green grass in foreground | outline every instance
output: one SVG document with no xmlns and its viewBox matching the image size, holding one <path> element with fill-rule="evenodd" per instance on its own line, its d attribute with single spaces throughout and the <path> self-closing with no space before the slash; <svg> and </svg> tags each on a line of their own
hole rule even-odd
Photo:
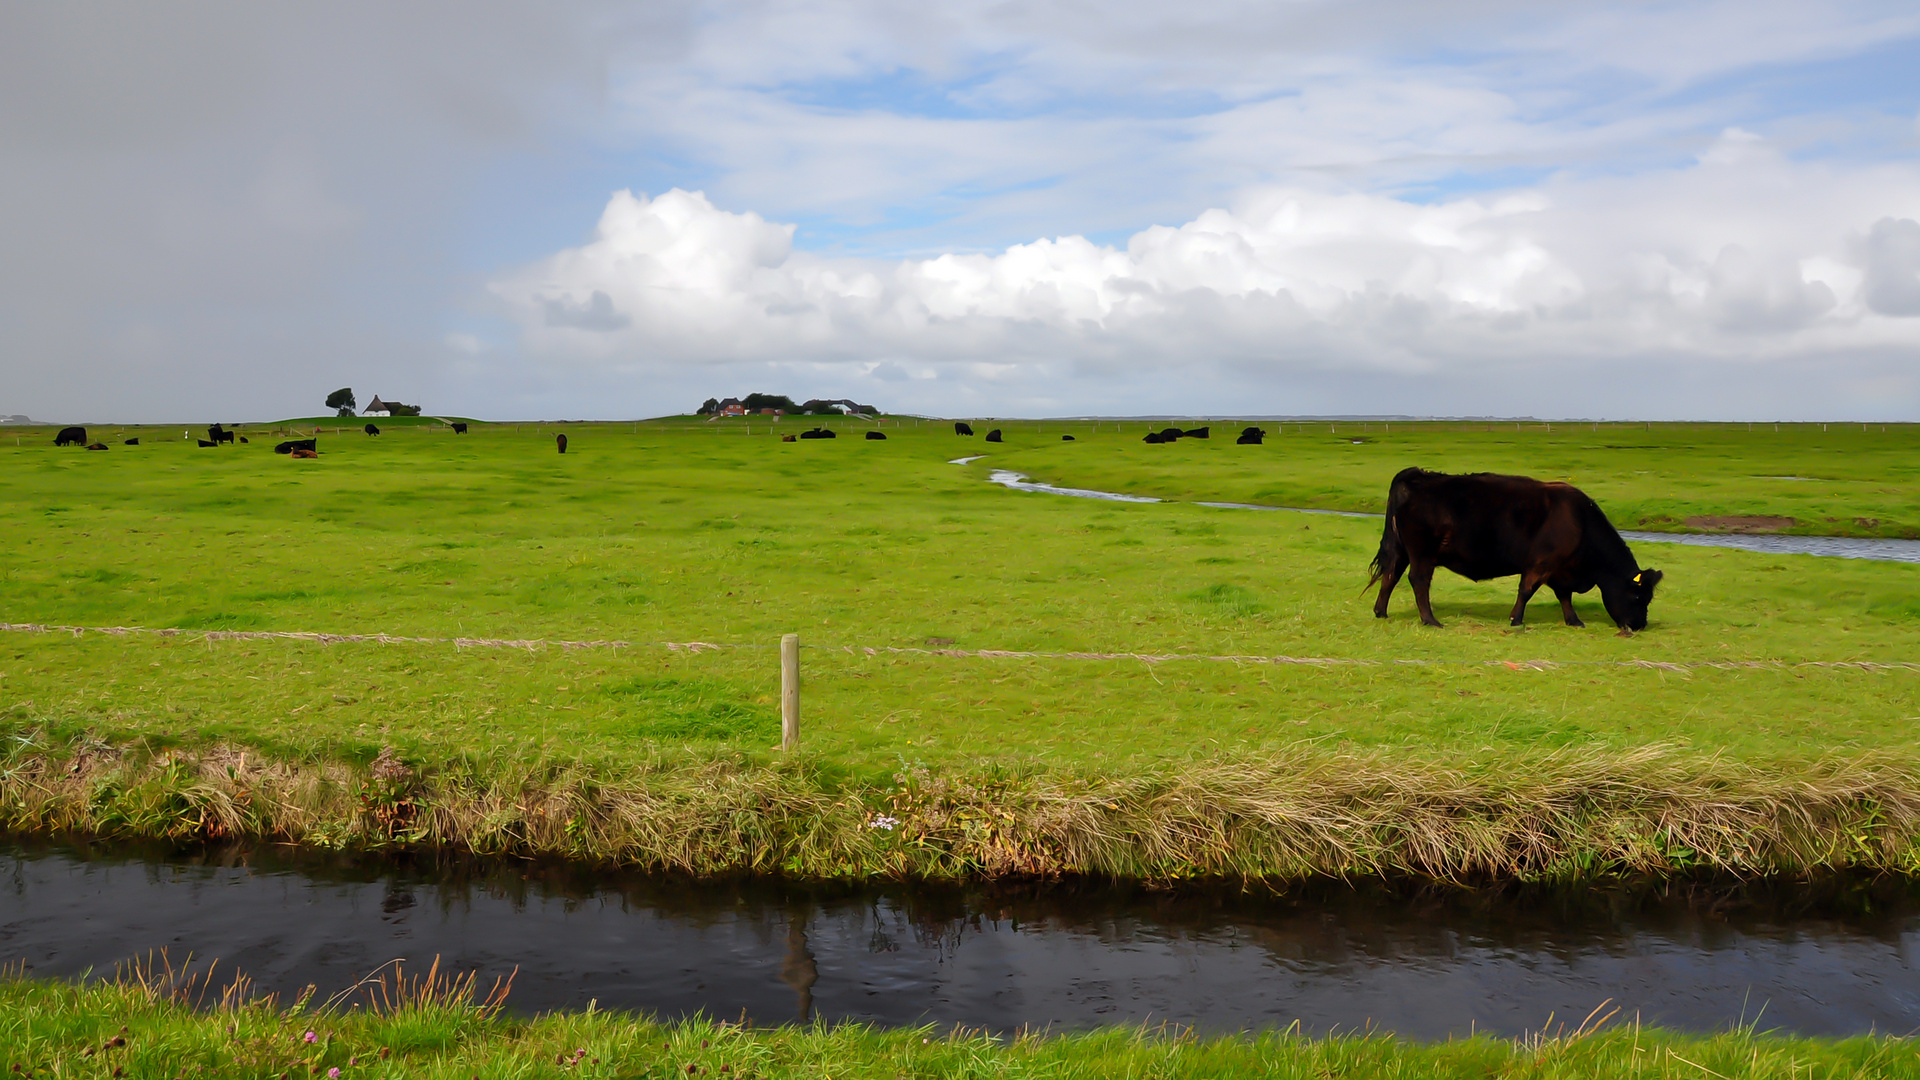
<svg viewBox="0 0 1920 1080">
<path fill-rule="evenodd" d="M 1368 815 L 1430 805 L 1487 813 L 1488 777 L 1545 777 L 1515 821 L 1472 842 L 1485 849 L 1607 825 L 1619 833 L 1484 867 L 1547 866 L 1602 851 L 1641 867 L 1679 866 L 1703 835 L 1735 865 L 1829 862 L 1905 866 L 1920 826 L 1911 731 L 1920 714 L 1920 671 L 1796 666 L 1811 661 L 1920 661 L 1920 566 L 1640 544 L 1640 561 L 1668 572 L 1646 634 L 1615 637 L 1591 594 L 1579 602 L 1591 626 L 1565 629 L 1539 601 L 1526 628 L 1505 625 L 1513 583 L 1436 580 L 1439 632 L 1416 625 L 1407 596 L 1379 623 L 1363 590 L 1376 521 L 1013 493 L 983 481 L 998 466 L 1046 480 L 1169 496 L 1372 509 L 1400 466 L 1499 469 L 1575 479 L 1624 524 L 1712 515 L 1782 514 L 1815 531 L 1900 532 L 1917 523 L 1914 430 L 1660 426 L 1375 425 L 1330 433 L 1288 425 L 1265 445 L 1139 443 L 1145 424 L 1005 423 L 1006 443 L 956 438 L 946 424 L 887 421 L 887 442 L 860 440 L 864 421 L 829 421 L 851 438 L 782 444 L 802 423 L 672 421 L 595 425 L 480 425 L 461 437 L 429 422 L 383 425 L 385 436 L 323 435 L 319 460 L 277 458 L 266 434 L 247 446 L 199 450 L 172 429 L 140 429 L 145 445 L 97 453 L 51 447 L 51 431 L 0 440 L 0 621 L 522 639 L 624 639 L 635 648 L 562 651 L 6 633 L 0 640 L 0 723 L 16 736 L 0 806 L 13 824 L 169 832 L 281 821 L 307 838 L 365 835 L 366 818 L 325 820 L 297 807 L 342 807 L 383 745 L 430 779 L 430 804 L 517 823 L 515 790 L 568 791 L 611 820 L 633 812 L 635 785 L 692 790 L 717 769 L 736 779 L 730 821 L 770 790 L 795 821 L 838 804 L 853 831 L 916 776 L 966 792 L 967 813 L 1005 813 L 994 792 L 1020 791 L 1024 814 L 1088 785 L 1126 788 L 1122 822 L 1022 821 L 1058 851 L 1119 842 L 1101 830 L 1154 820 L 1215 837 L 1258 822 L 1302 820 L 1284 771 L 1382 778 L 1372 794 L 1334 783 L 1312 798 L 1362 799 Z M 805 639 L 804 752 L 787 762 L 775 751 L 776 637 L 789 630 Z M 1357 666 L 956 657 L 886 650 L 952 648 L 1337 658 Z M 1745 853 L 1712 799 L 1675 811 L 1675 791 L 1770 799 L 1774 779 L 1814 794 L 1772 816 L 1770 839 Z M 265 759 L 311 778 L 351 765 L 287 809 L 231 808 Z M 561 822 L 480 828 L 427 813 L 441 837 L 560 835 Z M 1230 773 L 1241 802 L 1164 812 L 1168 791 L 1212 799 Z M 1293 854 L 1214 866 L 1351 868 Z M 1191 836 L 1154 855 L 1092 865 L 1171 867 Z M 848 839 L 820 869 L 866 864 L 868 843 Z M 64 779 L 19 788 L 35 757 Z M 1404 774 L 1462 786 L 1422 792 L 1393 779 Z M 223 771 L 221 745 L 248 750 L 251 764 Z M 745 645 L 691 655 L 659 641 Z M 1352 808 L 1313 803 L 1331 831 Z M 1762 667 L 1624 667 L 1623 661 Z"/>
<path fill-rule="evenodd" d="M 665 1025 L 625 1014 L 593 1012 L 514 1021 L 446 992 L 402 994 L 385 1008 L 318 1011 L 250 1002 L 194 1012 L 153 981 L 79 984 L 14 980 L 0 983 L 0 1058 L 23 1076 L 173 1078 L 209 1075 L 242 1077 L 451 1078 L 514 1076 L 775 1078 L 1054 1077 L 1224 1078 L 1229 1077 L 1468 1077 L 1803 1078 L 1920 1076 L 1920 1058 L 1909 1041 L 1895 1038 L 1809 1039 L 1736 1032 L 1714 1036 L 1689 1036 L 1628 1026 L 1512 1041 L 1481 1037 L 1436 1044 L 1409 1043 L 1382 1036 L 1301 1037 L 1280 1033 L 1206 1039 L 1129 1030 L 1014 1038 L 855 1026 L 748 1029 L 704 1020 Z"/>
</svg>

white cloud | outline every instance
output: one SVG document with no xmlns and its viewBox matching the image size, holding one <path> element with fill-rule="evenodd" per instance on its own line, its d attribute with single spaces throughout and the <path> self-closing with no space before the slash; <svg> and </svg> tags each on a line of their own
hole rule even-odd
<svg viewBox="0 0 1920 1080">
<path fill-rule="evenodd" d="M 1800 365 L 1825 366 L 1829 391 L 1852 353 L 1881 381 L 1905 379 L 1908 407 L 1920 402 L 1920 322 L 1898 317 L 1920 312 L 1920 170 L 1890 166 L 1841 174 L 1788 160 L 1747 131 L 1731 130 L 1689 167 L 1622 179 L 1549 181 L 1536 188 L 1424 205 L 1382 194 L 1265 186 L 1178 226 L 1148 226 L 1117 247 L 1070 236 L 1018 244 L 999 252 L 892 261 L 822 257 L 794 247 L 794 227 L 719 208 L 700 193 L 615 194 L 591 239 L 493 285 L 521 326 L 527 352 L 562 370 L 660 375 L 715 365 L 804 365 L 813 376 L 910 395 L 900 406 L 935 407 L 941 379 L 904 381 L 908 368 L 990 377 L 1012 396 L 1002 408 L 1031 412 L 1124 385 L 1160 400 L 1212 395 L 1215 410 L 1242 399 L 1236 387 L 1270 388 L 1335 376 L 1356 387 L 1394 373 L 1416 381 L 1348 394 L 1343 411 L 1423 412 L 1419 387 L 1441 382 L 1498 401 L 1518 378 L 1535 391 L 1526 412 L 1580 413 L 1585 390 L 1569 372 L 1639 365 L 1711 387 L 1716 369 L 1774 381 L 1763 393 L 1791 394 Z M 1716 400 L 1671 399 L 1663 405 L 1678 415 L 1714 415 L 1753 393 L 1718 390 Z M 595 324 L 554 320 L 553 311 L 595 311 Z M 1617 400 L 1612 414 L 1634 414 L 1632 401 Z"/>
</svg>

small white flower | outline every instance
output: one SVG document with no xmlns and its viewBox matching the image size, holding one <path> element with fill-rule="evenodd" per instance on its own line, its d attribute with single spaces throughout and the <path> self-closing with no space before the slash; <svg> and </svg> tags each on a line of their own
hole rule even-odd
<svg viewBox="0 0 1920 1080">
<path fill-rule="evenodd" d="M 880 815 L 868 822 L 868 828 L 890 831 L 899 824 L 898 820 L 890 816 Z"/>
</svg>

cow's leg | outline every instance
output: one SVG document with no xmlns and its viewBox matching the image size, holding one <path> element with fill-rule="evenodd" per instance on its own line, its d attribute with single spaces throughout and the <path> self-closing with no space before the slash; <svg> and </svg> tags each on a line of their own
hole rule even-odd
<svg viewBox="0 0 1920 1080">
<path fill-rule="evenodd" d="M 1388 613 L 1388 603 L 1392 592 L 1406 569 L 1406 556 L 1403 552 L 1396 555 L 1391 564 L 1383 568 L 1379 584 L 1379 590 L 1374 607 L 1374 613 L 1377 618 L 1386 618 Z"/>
<path fill-rule="evenodd" d="M 1413 560 L 1408 576 L 1423 624 L 1440 628 L 1442 625 L 1433 614 L 1430 604 L 1430 586 L 1435 568 L 1433 564 Z"/>
<path fill-rule="evenodd" d="M 1565 624 L 1572 627 L 1583 627 L 1584 623 L 1578 618 L 1573 606 L 1573 595 L 1570 589 L 1555 587 L 1554 591 L 1560 604 Z"/>
<path fill-rule="evenodd" d="M 1541 581 L 1529 573 L 1521 576 L 1516 602 L 1510 615 L 1510 625 L 1515 626 L 1523 625 L 1525 607 L 1540 586 Z"/>
</svg>

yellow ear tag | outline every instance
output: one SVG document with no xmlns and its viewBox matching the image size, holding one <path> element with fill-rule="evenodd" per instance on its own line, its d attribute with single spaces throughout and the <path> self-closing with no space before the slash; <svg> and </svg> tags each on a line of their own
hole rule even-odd
<svg viewBox="0 0 1920 1080">
<path fill-rule="evenodd" d="M 1642 574 L 1637 573 L 1633 580 L 1635 584 L 1641 583 L 1642 579 Z"/>
</svg>

